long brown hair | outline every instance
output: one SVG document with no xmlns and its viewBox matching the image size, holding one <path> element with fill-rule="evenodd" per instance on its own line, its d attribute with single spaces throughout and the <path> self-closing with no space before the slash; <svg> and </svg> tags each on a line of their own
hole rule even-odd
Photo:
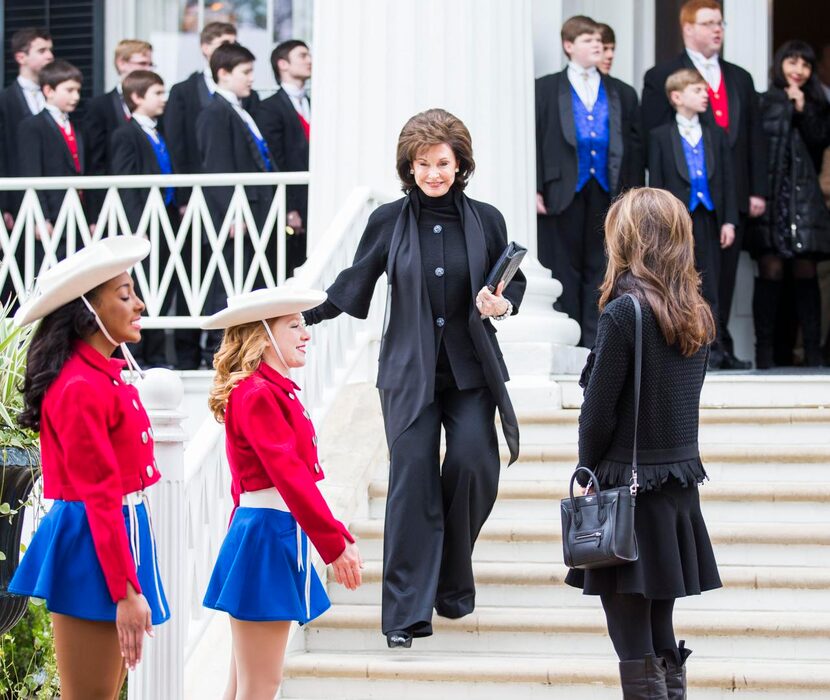
<svg viewBox="0 0 830 700">
<path fill-rule="evenodd" d="M 677 346 L 685 357 L 694 355 L 700 348 L 712 342 L 715 336 L 715 323 L 709 306 L 700 293 L 701 281 L 694 264 L 694 247 L 691 218 L 684 204 L 667 191 L 653 188 L 636 188 L 628 191 L 612 204 L 605 219 L 605 237 L 608 261 L 605 277 L 600 289 L 600 311 L 613 299 L 630 291 L 648 303 L 668 344 Z"/>
<path fill-rule="evenodd" d="M 227 403 L 231 390 L 240 382 L 252 374 L 259 367 L 264 352 L 269 342 L 263 323 L 259 321 L 226 328 L 219 350 L 214 357 L 215 376 L 208 400 L 209 408 L 218 422 L 224 423 Z"/>
</svg>

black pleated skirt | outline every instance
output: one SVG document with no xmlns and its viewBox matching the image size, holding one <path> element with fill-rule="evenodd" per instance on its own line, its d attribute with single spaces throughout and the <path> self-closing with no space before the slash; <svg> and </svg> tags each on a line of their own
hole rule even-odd
<svg viewBox="0 0 830 700">
<path fill-rule="evenodd" d="M 658 489 L 643 491 L 638 494 L 635 510 L 635 530 L 639 551 L 638 560 L 621 566 L 590 570 L 571 569 L 564 580 L 567 584 L 582 589 L 585 595 L 595 595 L 619 593 L 641 595 L 649 599 L 671 599 L 693 595 L 722 586 L 711 543 L 701 511 L 697 483 L 685 486 L 675 479 L 671 478 Z"/>
</svg>

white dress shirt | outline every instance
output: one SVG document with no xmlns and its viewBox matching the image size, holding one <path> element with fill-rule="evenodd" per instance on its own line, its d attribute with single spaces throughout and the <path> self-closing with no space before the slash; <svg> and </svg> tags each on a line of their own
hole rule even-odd
<svg viewBox="0 0 830 700">
<path fill-rule="evenodd" d="M 720 87 L 721 83 L 721 69 L 719 63 L 719 55 L 716 53 L 707 59 L 700 53 L 686 47 L 687 54 L 700 74 L 701 74 L 709 86 L 713 91 L 717 91 Z"/>
<path fill-rule="evenodd" d="M 206 66 L 203 70 L 203 75 L 208 91 L 212 95 L 216 92 L 217 86 L 212 76 L 212 72 L 209 66 Z"/>
<path fill-rule="evenodd" d="M 132 118 L 140 125 L 144 132 L 148 134 L 152 138 L 155 143 L 159 143 L 160 141 L 157 130 L 157 120 L 142 114 L 137 113 L 133 113 Z"/>
<path fill-rule="evenodd" d="M 695 147 L 700 141 L 702 137 L 702 130 L 698 114 L 694 114 L 690 119 L 682 116 L 678 112 L 676 115 L 676 121 L 681 136 L 690 146 Z"/>
<path fill-rule="evenodd" d="M 262 135 L 252 116 L 242 107 L 239 98 L 232 92 L 216 86 L 216 93 L 217 93 L 231 103 L 234 109 L 257 137 L 257 138 L 262 139 Z"/>
<path fill-rule="evenodd" d="M 567 76 L 577 95 L 581 101 L 589 111 L 592 109 L 597 99 L 601 81 L 600 73 L 595 66 L 585 68 L 569 61 L 567 69 Z"/>
<path fill-rule="evenodd" d="M 132 116 L 129 108 L 126 104 L 123 93 L 123 86 L 121 82 L 117 83 L 115 88 L 120 100 L 120 103 L 125 116 L 129 120 Z"/>
<path fill-rule="evenodd" d="M 47 103 L 44 107 L 53 118 L 59 127 L 63 130 L 65 134 L 69 135 L 72 130 L 68 114 L 63 112 L 55 106 Z"/>
<path fill-rule="evenodd" d="M 17 81 L 22 90 L 28 106 L 32 114 L 37 114 L 45 107 L 45 100 L 40 86 L 35 82 L 18 75 Z"/>
<path fill-rule="evenodd" d="M 281 85 L 281 89 L 285 91 L 287 95 L 290 99 L 296 111 L 308 122 L 310 122 L 310 104 L 305 87 L 300 88 L 286 83 Z"/>
</svg>

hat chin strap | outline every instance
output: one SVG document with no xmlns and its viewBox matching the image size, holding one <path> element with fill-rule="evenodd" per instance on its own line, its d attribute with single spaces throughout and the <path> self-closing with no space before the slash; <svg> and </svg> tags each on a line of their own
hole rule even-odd
<svg viewBox="0 0 830 700">
<path fill-rule="evenodd" d="M 277 344 L 271 329 L 267 322 L 265 320 L 261 320 L 266 330 L 266 332 L 270 340 L 272 346 L 276 353 L 278 358 L 283 365 L 286 371 L 286 373 L 290 373 L 290 369 L 281 352 Z"/>
<path fill-rule="evenodd" d="M 126 343 L 117 343 L 112 337 L 104 325 L 97 313 L 84 295 L 81 295 L 81 299 L 87 308 L 93 315 L 96 323 L 98 327 L 107 340 L 115 347 L 120 347 L 126 361 L 130 376 L 132 382 L 134 375 L 137 373 L 139 377 L 143 379 L 145 375 L 130 351 Z"/>
</svg>

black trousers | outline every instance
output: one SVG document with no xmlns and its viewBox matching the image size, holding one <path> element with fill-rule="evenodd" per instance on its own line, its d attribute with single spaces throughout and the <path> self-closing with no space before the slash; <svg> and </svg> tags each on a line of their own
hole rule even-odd
<svg viewBox="0 0 830 700">
<path fill-rule="evenodd" d="M 674 599 L 652 600 L 636 594 L 617 594 L 601 595 L 602 604 L 605 614 L 610 638 L 620 661 L 643 659 L 647 654 L 651 654 L 674 657 L 677 647 L 673 624 Z"/>
<path fill-rule="evenodd" d="M 740 214 L 738 224 L 735 231 L 735 240 L 732 246 L 722 250 L 718 289 L 720 318 L 719 329 L 719 335 L 721 348 L 730 354 L 734 354 L 734 343 L 728 328 L 736 282 L 737 271 L 741 253 L 744 247 L 745 232 L 749 224 L 749 217 L 745 214 Z"/>
<path fill-rule="evenodd" d="M 384 536 L 384 559 L 382 605 L 382 631 L 408 630 L 416 637 L 431 636 L 433 607 L 442 616 L 456 618 L 472 613 L 475 606 L 475 588 L 471 558 L 476 539 L 493 506 L 497 495 L 500 464 L 495 424 L 495 403 L 488 388 L 464 390 L 450 388 L 437 393 L 435 399 L 392 446 Z M 446 456 L 440 465 L 440 437 L 442 424 L 446 433 Z"/>
<path fill-rule="evenodd" d="M 560 215 L 539 216 L 538 246 L 540 263 L 552 271 L 554 277 L 562 283 L 564 291 L 554 306 L 579 323 L 582 331 L 579 346 L 591 348 L 595 342 L 599 312 L 598 308 L 599 290 L 606 268 L 606 258 L 604 248 L 604 218 L 610 203 L 609 194 L 601 188 L 595 179 L 591 178 L 581 191 L 576 193 L 572 202 Z"/>
<path fill-rule="evenodd" d="M 720 246 L 720 233 L 715 214 L 707 210 L 702 206 L 698 206 L 691 215 L 692 219 L 695 257 L 695 266 L 701 277 L 702 289 L 702 294 L 710 306 L 720 338 L 721 323 L 723 310 L 719 297 L 722 266 L 722 250 Z"/>
</svg>

